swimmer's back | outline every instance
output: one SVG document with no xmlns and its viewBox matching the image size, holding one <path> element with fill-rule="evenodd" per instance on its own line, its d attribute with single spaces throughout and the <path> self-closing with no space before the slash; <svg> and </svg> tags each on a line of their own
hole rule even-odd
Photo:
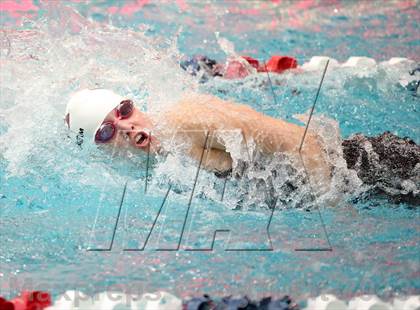
<svg viewBox="0 0 420 310">
<path fill-rule="evenodd" d="M 182 99 L 179 103 L 174 106 L 165 114 L 165 118 L 171 123 L 171 127 L 175 127 L 179 130 L 204 131 L 241 130 L 246 139 L 253 139 L 262 149 L 266 153 L 273 153 L 277 151 L 291 151 L 299 146 L 299 140 L 303 133 L 303 128 L 294 124 L 288 123 L 281 120 L 270 117 L 254 110 L 250 107 L 245 105 L 223 100 L 213 96 L 207 95 L 190 94 Z"/>
<path fill-rule="evenodd" d="M 272 154 L 279 152 L 290 154 L 299 161 L 298 154 L 300 143 L 304 133 L 304 127 L 273 118 L 256 111 L 245 105 L 223 100 L 213 96 L 207 95 L 190 94 L 182 99 L 179 103 L 171 107 L 165 114 L 165 120 L 170 128 L 180 131 L 187 131 L 196 145 L 204 146 L 207 131 L 214 132 L 228 130 L 240 131 L 247 142 L 253 140 L 259 150 L 266 154 Z M 328 186 L 331 175 L 331 168 L 326 159 L 319 137 L 314 132 L 308 131 L 302 151 L 305 167 L 313 177 L 313 182 L 321 186 Z M 225 150 L 226 146 L 219 143 L 215 143 L 210 147 Z"/>
</svg>

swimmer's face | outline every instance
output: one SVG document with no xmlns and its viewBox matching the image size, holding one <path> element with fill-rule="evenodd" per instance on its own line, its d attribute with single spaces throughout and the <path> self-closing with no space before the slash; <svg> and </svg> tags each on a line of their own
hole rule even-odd
<svg viewBox="0 0 420 310">
<path fill-rule="evenodd" d="M 97 132 L 95 139 L 96 143 L 101 144 L 106 144 L 121 147 L 132 147 L 146 151 L 150 148 L 156 149 L 157 140 L 151 135 L 152 125 L 150 119 L 135 106 L 127 107 L 123 105 L 124 100 L 120 105 L 113 109 L 105 118 Z"/>
</svg>

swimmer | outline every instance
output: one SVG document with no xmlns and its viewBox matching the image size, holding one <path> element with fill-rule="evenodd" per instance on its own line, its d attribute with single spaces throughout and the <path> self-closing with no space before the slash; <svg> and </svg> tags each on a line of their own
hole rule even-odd
<svg viewBox="0 0 420 310">
<path fill-rule="evenodd" d="M 139 110 L 132 100 L 122 97 L 109 90 L 103 89 L 82 90 L 74 94 L 67 105 L 65 120 L 69 128 L 75 132 L 83 132 L 83 137 L 99 145 L 111 145 L 121 148 L 128 148 L 153 154 L 171 151 L 167 142 L 175 138 L 187 144 L 186 155 L 199 162 L 205 146 L 207 151 L 206 160 L 202 162 L 202 168 L 221 174 L 225 174 L 232 170 L 233 159 L 223 138 L 223 134 L 230 131 L 240 132 L 238 139 L 244 143 L 254 142 L 257 150 L 266 155 L 284 154 L 293 162 L 298 162 L 300 144 L 305 131 L 304 127 L 262 114 L 245 105 L 220 99 L 211 95 L 195 94 L 187 95 L 177 103 L 158 114 L 145 113 Z M 391 178 L 396 175 L 402 178 L 418 180 L 420 153 L 419 147 L 412 140 L 399 138 L 389 133 L 377 138 L 368 138 L 358 135 L 343 141 L 343 152 L 349 168 L 356 170 L 360 179 L 368 184 L 374 184 L 384 178 L 385 174 L 392 173 Z M 333 169 L 329 163 L 321 138 L 314 132 L 308 129 L 301 152 L 301 157 L 312 183 L 320 194 L 329 190 Z M 417 199 L 419 194 L 413 191 L 407 194 Z M 368 147 L 374 151 L 367 153 Z M 380 156 L 385 157 L 381 163 Z"/>
</svg>

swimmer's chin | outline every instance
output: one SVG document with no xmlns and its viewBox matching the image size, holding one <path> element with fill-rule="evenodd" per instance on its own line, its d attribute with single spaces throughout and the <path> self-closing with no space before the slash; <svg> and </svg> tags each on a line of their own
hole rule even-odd
<svg viewBox="0 0 420 310">
<path fill-rule="evenodd" d="M 149 152 L 153 154 L 162 152 L 161 151 L 161 148 L 159 142 L 155 139 L 152 137 L 148 137 L 148 138 L 140 143 L 134 143 L 130 145 L 137 150 L 144 152 Z"/>
</svg>

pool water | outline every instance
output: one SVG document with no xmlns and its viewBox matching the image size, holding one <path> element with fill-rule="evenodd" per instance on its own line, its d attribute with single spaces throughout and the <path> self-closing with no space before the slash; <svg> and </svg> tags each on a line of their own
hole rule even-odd
<svg viewBox="0 0 420 310">
<path fill-rule="evenodd" d="M 56 295 L 72 288 L 91 294 L 110 289 L 137 293 L 165 290 L 181 297 L 206 293 L 216 296 L 244 293 L 253 298 L 289 294 L 298 300 L 324 293 L 333 293 L 345 299 L 364 293 L 376 294 L 385 300 L 398 295 L 420 294 L 419 206 L 392 203 L 382 198 L 353 199 L 358 188 L 343 192 L 338 181 L 333 196 L 340 198 L 337 206 L 306 209 L 278 205 L 275 210 L 264 204 L 264 189 L 246 181 L 224 180 L 204 171 L 197 172 L 197 166 L 186 158 L 172 157 L 155 159 L 147 170 L 145 156 L 132 155 L 111 157 L 110 153 L 87 146 L 79 147 L 63 127 L 65 103 L 72 92 L 84 87 L 107 87 L 133 98 L 144 110 L 156 111 L 177 100 L 184 91 L 200 91 L 245 103 L 264 113 L 298 123 L 296 116 L 309 112 L 323 72 L 289 73 L 273 77 L 273 94 L 265 75 L 251 76 L 243 80 L 214 79 L 203 85 L 179 68 L 178 61 L 184 55 L 205 54 L 222 62 L 227 57 L 225 41 L 238 53 L 266 60 L 275 53 L 295 56 L 301 65 L 315 55 L 327 55 L 343 62 L 350 56 L 369 56 L 380 62 L 395 57 L 407 57 L 418 63 L 420 52 L 418 1 L 382 2 L 314 1 L 218 2 L 177 1 L 173 3 L 146 1 L 83 1 L 53 2 L 23 1 L 17 6 L 1 5 L 0 139 L 0 295 L 11 297 L 25 288 L 48 290 Z M 407 136 L 419 143 L 419 97 L 403 86 L 413 65 L 401 64 L 393 67 L 378 65 L 370 69 L 338 68 L 328 69 L 316 107 L 313 126 L 324 135 L 347 137 L 359 132 L 372 136 L 388 130 L 400 136 Z M 246 200 L 245 207 L 236 208 L 241 198 Z M 146 170 L 149 175 L 146 189 Z"/>
</svg>

